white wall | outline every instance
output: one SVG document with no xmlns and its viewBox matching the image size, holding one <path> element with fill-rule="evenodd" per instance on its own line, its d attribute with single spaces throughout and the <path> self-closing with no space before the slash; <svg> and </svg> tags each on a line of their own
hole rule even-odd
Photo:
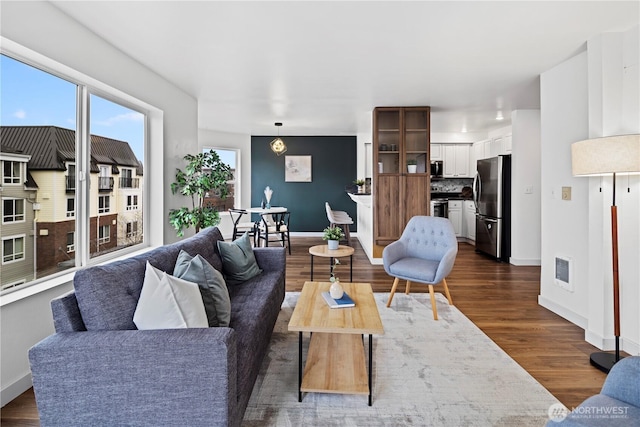
<svg viewBox="0 0 640 427">
<path fill-rule="evenodd" d="M 587 52 L 582 52 L 541 75 L 541 255 L 541 286 L 539 303 L 583 328 L 587 327 L 588 303 L 588 201 L 587 195 L 588 179 L 574 178 L 571 173 L 570 144 L 588 138 Z M 569 257 L 573 262 L 573 274 L 574 292 L 570 293 L 554 284 L 554 264 L 556 256 Z M 561 186 L 572 186 L 572 201 L 561 201 Z"/>
<path fill-rule="evenodd" d="M 604 350 L 614 349 L 612 295 L 611 234 L 610 208 L 613 186 L 611 177 L 575 178 L 571 176 L 570 144 L 587 138 L 629 133 L 640 133 L 640 78 L 638 46 L 639 31 L 637 27 L 621 33 L 606 33 L 590 39 L 587 44 L 587 51 L 542 74 L 541 83 L 542 117 L 542 262 L 540 304 L 567 318 L 585 329 L 585 340 Z M 640 354 L 640 292 L 637 285 L 640 279 L 640 177 L 636 176 L 619 176 L 617 181 L 618 229 L 620 248 L 621 326 L 621 348 L 632 354 Z M 574 293 L 570 293 L 555 285 L 553 279 L 553 261 L 558 254 L 573 258 Z M 572 186 L 572 201 L 561 201 L 560 186 Z"/>
<path fill-rule="evenodd" d="M 540 136 L 540 110 L 516 110 L 511 113 L 512 123 L 511 129 L 512 139 L 512 211 L 511 254 L 510 263 L 516 265 L 540 265 L 541 251 L 541 166 L 540 159 L 541 155 Z M 526 189 L 533 189 L 529 194 Z"/>
<path fill-rule="evenodd" d="M 196 152 L 198 148 L 197 133 L 197 107 L 196 100 L 107 43 L 47 2 L 1 2 L 0 34 L 5 38 L 126 94 L 157 108 L 150 126 L 150 145 L 145 165 L 145 174 L 150 177 L 149 193 L 155 194 L 150 203 L 148 227 L 151 231 L 152 244 L 161 244 L 177 240 L 174 231 L 168 225 L 168 210 L 183 205 L 183 200 L 171 194 L 169 186 L 174 175 L 163 171 L 172 171 L 181 166 L 183 154 Z M 28 295 L 34 291 L 10 293 L 10 299 L 3 297 L 1 303 L 1 362 L 2 406 L 29 387 L 30 373 L 26 352 L 35 343 L 53 331 L 52 322 L 48 301 L 70 289 L 69 282 L 57 285 L 43 293 Z"/>
</svg>

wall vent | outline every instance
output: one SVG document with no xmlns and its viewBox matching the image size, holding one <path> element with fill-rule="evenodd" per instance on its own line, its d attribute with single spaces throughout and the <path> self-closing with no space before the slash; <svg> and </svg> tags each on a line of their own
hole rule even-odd
<svg viewBox="0 0 640 427">
<path fill-rule="evenodd" d="M 574 291 L 573 283 L 572 264 L 572 259 L 567 257 L 555 257 L 555 263 L 554 274 L 555 284 L 566 290 L 570 292 Z"/>
</svg>

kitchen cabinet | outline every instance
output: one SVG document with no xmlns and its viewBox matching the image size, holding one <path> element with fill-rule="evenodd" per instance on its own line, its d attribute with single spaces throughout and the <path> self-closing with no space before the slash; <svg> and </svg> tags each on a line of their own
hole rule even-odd
<svg viewBox="0 0 640 427">
<path fill-rule="evenodd" d="M 463 237 L 462 204 L 462 200 L 449 200 L 448 205 L 448 217 L 452 224 L 455 231 L 455 235 L 458 237 Z"/>
<path fill-rule="evenodd" d="M 432 161 L 437 160 L 443 160 L 443 145 L 441 144 L 431 144 L 430 160 Z"/>
<path fill-rule="evenodd" d="M 384 246 L 398 239 L 410 218 L 417 215 L 429 215 L 430 173 L 430 107 L 378 107 L 374 109 L 373 120 L 374 183 L 373 190 L 374 224 L 373 229 L 375 245 Z M 406 161 L 414 161 L 417 166 L 417 173 L 408 173 Z"/>
<path fill-rule="evenodd" d="M 511 154 L 512 150 L 512 135 L 507 135 L 503 137 L 503 153 L 506 154 Z"/>
<path fill-rule="evenodd" d="M 471 240 L 475 240 L 475 227 L 476 223 L 475 220 L 476 210 L 475 203 L 471 200 L 465 200 L 463 203 L 463 221 L 465 226 L 465 237 Z"/>
<path fill-rule="evenodd" d="M 470 145 L 468 144 L 445 144 L 443 153 L 444 157 L 443 162 L 443 177 L 447 178 L 462 177 L 470 177 L 469 159 Z"/>
</svg>

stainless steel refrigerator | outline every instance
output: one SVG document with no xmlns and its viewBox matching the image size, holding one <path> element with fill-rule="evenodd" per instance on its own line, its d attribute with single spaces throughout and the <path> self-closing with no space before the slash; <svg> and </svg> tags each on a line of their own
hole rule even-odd
<svg viewBox="0 0 640 427">
<path fill-rule="evenodd" d="M 502 155 L 501 156 L 477 160 L 477 171 L 473 184 L 473 196 L 476 208 L 476 250 L 487 254 L 505 262 L 509 262 L 511 247 L 511 155 Z"/>
</svg>

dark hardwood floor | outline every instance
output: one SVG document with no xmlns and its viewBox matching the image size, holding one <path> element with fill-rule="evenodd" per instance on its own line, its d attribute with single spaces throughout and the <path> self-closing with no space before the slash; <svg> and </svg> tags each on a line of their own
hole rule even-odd
<svg viewBox="0 0 640 427">
<path fill-rule="evenodd" d="M 454 305 L 470 319 L 507 353 L 565 405 L 572 409 L 589 396 L 599 392 L 606 375 L 589 365 L 589 354 L 596 349 L 585 341 L 583 330 L 537 304 L 539 289 L 540 267 L 519 267 L 497 262 L 475 252 L 473 246 L 461 243 L 454 270 L 447 279 Z M 299 291 L 310 275 L 310 259 L 307 247 L 324 243 L 320 238 L 296 237 L 292 239 L 292 253 L 287 260 L 287 291 Z M 1 423 L 3 427 L 18 426 L 39 426 L 38 417 L 32 388 L 4 407 L 1 412 Z M 389 292 L 392 281 L 386 274 L 381 265 L 371 266 L 357 239 L 353 239 L 352 245 L 357 249 L 353 257 L 354 267 L 354 282 L 371 282 L 374 292 Z M 328 259 L 316 258 L 314 262 L 314 280 L 328 279 Z M 349 258 L 343 258 L 336 274 L 343 280 L 348 280 L 349 270 Z M 427 287 L 413 284 L 411 292 L 427 292 Z M 399 292 L 405 290 L 401 283 Z"/>
</svg>

